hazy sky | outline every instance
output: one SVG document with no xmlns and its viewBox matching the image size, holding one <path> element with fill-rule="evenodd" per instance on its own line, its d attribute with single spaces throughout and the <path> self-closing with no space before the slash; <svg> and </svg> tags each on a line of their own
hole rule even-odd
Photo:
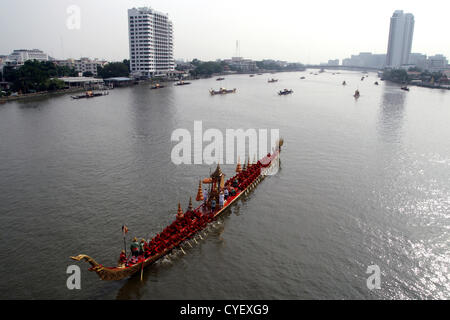
<svg viewBox="0 0 450 320">
<path fill-rule="evenodd" d="M 57 58 L 78 58 L 82 56 L 102 58 L 109 60 L 121 60 L 128 57 L 127 8 L 146 6 L 168 13 L 174 24 L 175 58 L 211 60 L 235 56 L 237 39 L 241 42 L 241 56 L 254 59 L 270 58 L 307 63 L 318 63 L 337 58 L 342 59 L 361 52 L 386 53 L 390 18 L 394 10 L 398 9 L 413 13 L 415 17 L 415 29 L 412 51 L 430 55 L 440 53 L 450 58 L 450 1 L 382 0 L 313 0 L 309 1 L 293 0 L 155 0 L 151 1 L 137 0 L 0 0 L 0 54 L 9 54 L 14 49 L 25 49 L 38 48 Z M 65 26 L 69 15 L 65 12 L 70 5 L 77 5 L 81 10 L 81 29 L 71 31 Z"/>
</svg>

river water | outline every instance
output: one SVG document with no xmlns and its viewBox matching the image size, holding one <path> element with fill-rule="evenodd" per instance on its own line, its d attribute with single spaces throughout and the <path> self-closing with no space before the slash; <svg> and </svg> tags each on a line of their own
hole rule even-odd
<svg viewBox="0 0 450 320">
<path fill-rule="evenodd" d="M 375 87 L 376 75 L 371 73 L 363 82 L 358 72 L 311 74 L 307 71 L 250 77 L 246 75 L 227 76 L 223 83 L 210 79 L 193 81 L 191 85 L 150 91 L 148 84 L 113 90 L 109 96 L 76 101 L 64 96 L 0 105 L 0 271 L 0 299 L 24 299 L 450 299 L 449 260 L 450 204 L 450 92 L 416 87 L 407 92 L 400 90 L 398 85 L 382 82 Z M 124 223 L 131 229 L 128 236 L 151 237 L 175 218 L 179 200 L 185 208 L 191 195 L 195 197 L 199 179 L 208 175 L 213 165 L 176 165 L 171 162 L 172 132 L 180 127 L 192 132 L 195 120 L 203 121 L 203 129 L 279 129 L 285 141 L 279 173 L 265 180 L 250 194 L 238 202 L 215 226 L 205 239 L 186 251 L 147 268 L 142 283 L 139 276 L 116 282 L 103 282 L 82 263 L 74 262 L 68 257 L 82 253 L 90 255 L 103 265 L 114 265 L 123 246 L 121 227 Z M 66 268 L 74 263 L 81 267 L 81 290 L 68 291 Z M 380 268 L 380 289 L 368 290 L 368 267 L 374 265 Z M 221 86 L 238 89 L 236 94 L 209 96 L 208 89 Z M 294 89 L 294 95 L 278 96 L 277 91 L 285 88 Z M 233 174 L 235 165 L 222 165 L 223 171 L 229 176 Z M 280 79 L 278 83 L 267 84 L 268 76 Z M 357 87 L 362 95 L 357 101 L 352 96 Z"/>
</svg>

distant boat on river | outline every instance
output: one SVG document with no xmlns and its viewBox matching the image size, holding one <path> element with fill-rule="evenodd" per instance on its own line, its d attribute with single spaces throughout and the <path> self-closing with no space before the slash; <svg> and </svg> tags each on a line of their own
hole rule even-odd
<svg viewBox="0 0 450 320">
<path fill-rule="evenodd" d="M 107 91 L 103 92 L 99 92 L 87 91 L 85 94 L 76 96 L 71 96 L 71 98 L 76 100 L 86 98 L 92 98 L 102 96 L 109 95 L 109 92 Z"/>
</svg>

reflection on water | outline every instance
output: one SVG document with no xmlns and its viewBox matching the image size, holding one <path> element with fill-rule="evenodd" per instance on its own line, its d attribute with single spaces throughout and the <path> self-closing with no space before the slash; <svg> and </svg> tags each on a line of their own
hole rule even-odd
<svg viewBox="0 0 450 320">
<path fill-rule="evenodd" d="M 229 76 L 221 86 L 238 89 L 237 94 L 211 97 L 207 91 L 217 86 L 215 79 L 198 80 L 187 86 L 150 90 L 148 84 L 113 90 L 110 95 L 84 101 L 73 101 L 67 96 L 5 104 L 0 109 L 0 232 L 4 236 L 4 244 L 0 249 L 0 268 L 15 265 L 15 272 L 0 280 L 1 298 L 126 299 L 334 299 L 449 298 L 449 264 L 450 160 L 450 99 L 448 94 L 414 86 L 408 93 L 386 82 L 373 86 L 375 75 L 370 73 L 368 81 L 360 82 L 361 74 L 349 72 L 334 75 L 326 72 L 313 77 L 306 73 L 278 73 L 279 84 L 267 84 L 267 77 Z M 172 131 L 183 127 L 191 131 L 195 120 L 203 120 L 204 129 L 278 129 L 286 142 L 282 154 L 283 168 L 274 176 L 268 177 L 231 209 L 198 244 L 187 244 L 184 250 L 146 269 L 141 283 L 140 275 L 114 283 L 101 282 L 82 264 L 82 291 L 68 291 L 65 286 L 67 265 L 73 263 L 68 257 L 85 252 L 104 265 L 114 265 L 123 246 L 120 226 L 127 224 L 131 236 L 150 238 L 174 219 L 179 201 L 186 208 L 190 196 L 195 197 L 199 179 L 207 175 L 211 165 L 174 165 L 170 160 Z M 381 290 L 371 291 L 366 288 L 367 266 L 379 264 L 382 274 Z M 280 97 L 276 93 L 283 88 L 293 88 L 294 95 Z M 224 165 L 222 169 L 228 177 L 234 174 L 235 165 Z M 352 96 L 357 86 L 362 95 L 357 102 Z"/>
<path fill-rule="evenodd" d="M 379 124 L 378 127 L 380 136 L 386 143 L 391 142 L 393 143 L 398 142 L 401 138 L 401 131 L 403 123 L 405 103 L 407 93 L 401 90 L 396 86 L 389 83 L 382 87 L 383 94 L 382 95 L 382 102 L 380 106 Z"/>
</svg>

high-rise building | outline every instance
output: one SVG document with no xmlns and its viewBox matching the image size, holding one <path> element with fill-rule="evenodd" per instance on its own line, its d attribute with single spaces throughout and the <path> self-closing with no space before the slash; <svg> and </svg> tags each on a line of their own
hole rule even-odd
<svg viewBox="0 0 450 320">
<path fill-rule="evenodd" d="M 134 8 L 128 10 L 129 35 L 130 59 L 130 64 L 131 72 L 134 76 L 145 77 L 151 77 L 157 75 L 171 74 L 175 68 L 173 52 L 173 26 L 167 14 L 159 12 L 147 7 L 142 8 Z"/>
<path fill-rule="evenodd" d="M 404 64 L 408 64 L 409 60 L 409 56 L 411 52 L 414 28 L 414 16 L 410 13 L 405 13 L 401 10 L 396 10 L 391 18 L 390 25 L 388 48 L 386 59 L 386 66 L 388 67 L 397 68 Z"/>
</svg>

